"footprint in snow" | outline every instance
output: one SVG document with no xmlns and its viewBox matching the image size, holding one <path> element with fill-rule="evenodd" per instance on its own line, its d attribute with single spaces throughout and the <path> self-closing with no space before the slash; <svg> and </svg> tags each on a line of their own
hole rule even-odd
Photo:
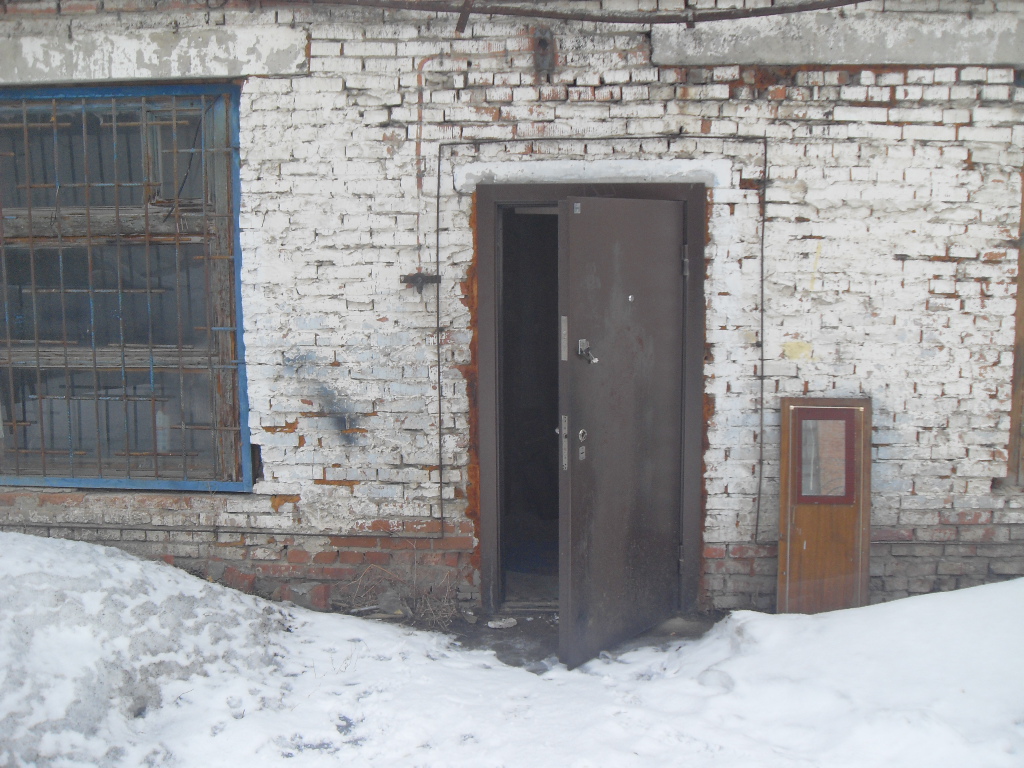
<svg viewBox="0 0 1024 768">
<path fill-rule="evenodd" d="M 342 735 L 348 735 L 354 727 L 355 723 L 352 719 L 345 715 L 338 715 L 336 719 L 337 721 L 335 726 L 337 731 Z"/>
<path fill-rule="evenodd" d="M 735 687 L 735 681 L 730 675 L 720 670 L 708 669 L 700 673 L 696 679 L 699 684 L 708 688 L 718 689 L 718 693 L 727 693 L 732 691 Z"/>
</svg>

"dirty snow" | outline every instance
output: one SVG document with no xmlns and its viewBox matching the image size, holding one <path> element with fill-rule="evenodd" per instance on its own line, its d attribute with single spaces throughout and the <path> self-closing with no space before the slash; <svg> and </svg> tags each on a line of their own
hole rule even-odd
<svg viewBox="0 0 1024 768">
<path fill-rule="evenodd" d="M 1020 768 L 1024 762 L 1024 579 L 819 616 L 775 616 L 738 611 L 703 638 L 598 659 L 573 672 L 551 661 L 541 675 L 501 664 L 491 652 L 462 650 L 441 635 L 273 604 L 197 579 L 160 563 L 140 561 L 116 550 L 80 543 L 0 533 L 0 766 L 205 766 L 474 766 L 542 766 L 834 767 Z"/>
</svg>

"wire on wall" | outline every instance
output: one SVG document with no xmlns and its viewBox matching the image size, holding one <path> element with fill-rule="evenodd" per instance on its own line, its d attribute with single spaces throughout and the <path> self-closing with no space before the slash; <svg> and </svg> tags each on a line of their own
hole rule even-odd
<svg viewBox="0 0 1024 768">
<path fill-rule="evenodd" d="M 686 138 L 757 142 L 762 144 L 762 179 L 759 203 L 760 230 L 759 277 L 759 365 L 758 369 L 759 389 L 758 475 L 754 540 L 759 543 L 759 527 L 763 491 L 765 376 L 764 372 L 765 354 L 764 340 L 765 318 L 765 254 L 766 198 L 768 178 L 768 138 L 763 136 L 701 134 L 652 134 L 629 136 L 634 140 Z M 440 241 L 440 217 L 443 162 L 446 151 L 451 163 L 453 150 L 457 147 L 478 147 L 496 144 L 525 144 L 565 141 L 565 137 L 535 137 L 527 139 L 481 139 L 438 143 L 435 191 L 435 273 L 441 276 Z M 442 331 L 440 305 L 440 283 L 437 288 L 436 326 L 437 336 L 438 429 L 439 505 L 443 531 L 444 509 L 444 469 L 442 415 L 443 396 L 442 383 Z M 612 141 L 622 139 L 619 135 L 587 136 L 588 141 Z"/>
<path fill-rule="evenodd" d="M 768 182 L 768 140 L 765 136 L 763 143 L 762 178 L 759 196 L 760 213 L 759 294 L 759 332 L 758 337 L 759 359 L 758 373 L 759 387 L 759 416 L 757 480 L 754 540 L 755 545 L 760 543 L 760 522 L 762 505 L 764 472 L 765 386 L 765 275 L 765 256 L 766 202 Z"/>
<path fill-rule="evenodd" d="M 853 5 L 866 0 L 813 0 L 753 8 L 713 9 L 694 9 L 672 12 L 629 11 L 625 12 L 562 10 L 531 3 L 518 4 L 472 4 L 471 8 L 464 0 L 312 0 L 312 5 L 361 7 L 375 9 L 414 11 L 451 14 L 459 16 L 459 24 L 464 28 L 469 12 L 479 15 L 538 18 L 601 23 L 657 25 L 670 24 L 684 24 L 689 28 L 698 23 L 735 20 L 825 10 Z M 276 5 L 286 6 L 301 4 L 296 0 L 282 0 L 278 3 L 265 3 L 264 7 Z M 307 0 L 300 5 L 309 6 Z"/>
<path fill-rule="evenodd" d="M 437 187 L 435 193 L 435 273 L 439 278 L 436 284 L 436 296 L 435 309 L 436 333 L 437 390 L 438 388 L 437 411 L 438 487 L 438 506 L 441 529 L 441 537 L 444 538 L 444 462 L 443 439 L 443 396 L 442 351 L 441 302 L 441 290 L 440 221 L 441 154 L 439 150 L 437 161 Z"/>
</svg>

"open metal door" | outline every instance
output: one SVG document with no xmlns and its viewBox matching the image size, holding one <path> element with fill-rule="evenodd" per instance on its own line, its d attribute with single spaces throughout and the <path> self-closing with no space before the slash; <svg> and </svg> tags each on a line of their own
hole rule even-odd
<svg viewBox="0 0 1024 768">
<path fill-rule="evenodd" d="M 682 201 L 603 198 L 569 198 L 559 204 L 559 310 L 561 325 L 559 401 L 561 447 L 559 567 L 560 619 L 559 658 L 572 668 L 606 649 L 659 623 L 679 609 L 679 566 L 682 427 L 685 205 Z"/>
</svg>

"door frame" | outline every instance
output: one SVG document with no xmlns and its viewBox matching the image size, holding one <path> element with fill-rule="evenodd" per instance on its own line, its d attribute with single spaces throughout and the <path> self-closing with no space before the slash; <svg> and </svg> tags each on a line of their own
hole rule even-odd
<svg viewBox="0 0 1024 768">
<path fill-rule="evenodd" d="M 517 205 L 552 205 L 568 197 L 612 197 L 686 201 L 686 236 L 689 271 L 685 285 L 684 312 L 682 404 L 681 515 L 679 610 L 686 611 L 696 608 L 701 570 L 704 505 L 703 495 L 704 391 L 705 312 L 704 291 L 704 247 L 706 239 L 706 190 L 702 184 L 646 183 L 587 183 L 565 184 L 540 183 L 536 184 L 480 184 L 474 194 L 477 292 L 477 422 L 475 431 L 478 439 L 480 568 L 482 607 L 489 614 L 501 609 L 502 581 L 499 524 L 501 509 L 501 463 L 499 391 L 500 382 L 501 250 L 500 209 Z"/>
</svg>

